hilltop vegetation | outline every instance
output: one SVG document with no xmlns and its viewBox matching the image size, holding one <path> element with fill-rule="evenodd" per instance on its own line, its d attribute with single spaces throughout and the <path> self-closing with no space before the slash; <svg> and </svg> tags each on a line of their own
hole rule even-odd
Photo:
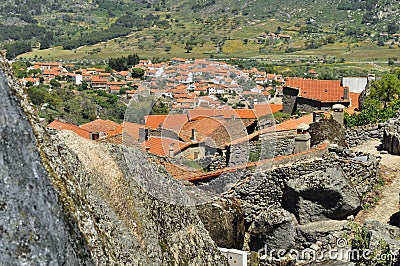
<svg viewBox="0 0 400 266">
<path fill-rule="evenodd" d="M 57 0 L 12 0 L 0 4 L 0 16 L 1 28 L 0 41 L 7 44 L 8 51 L 12 51 L 12 46 L 21 47 L 21 42 L 29 42 L 34 49 L 45 49 L 49 47 L 62 47 L 67 50 L 57 49 L 58 53 L 32 53 L 39 57 L 108 59 L 112 54 L 125 55 L 139 49 L 142 54 L 168 58 L 175 56 L 196 57 L 262 57 L 273 54 L 296 55 L 297 51 L 313 50 L 323 47 L 342 43 L 346 44 L 343 50 L 351 52 L 353 45 L 363 46 L 362 41 L 390 49 L 387 53 L 392 56 L 398 52 L 398 39 L 393 39 L 390 34 L 399 33 L 398 18 L 400 14 L 400 3 L 395 0 L 344 0 L 340 1 L 312 0 L 297 1 L 289 0 L 284 3 L 276 0 L 265 1 L 261 0 L 246 1 L 216 0 L 179 1 L 167 0 L 158 1 L 100 0 L 87 1 Z M 8 54 L 10 58 L 26 51 L 26 44 L 23 50 L 19 48 Z M 290 36 L 285 38 L 275 37 L 270 33 Z M 84 45 L 93 45 L 82 49 L 78 48 Z"/>
</svg>

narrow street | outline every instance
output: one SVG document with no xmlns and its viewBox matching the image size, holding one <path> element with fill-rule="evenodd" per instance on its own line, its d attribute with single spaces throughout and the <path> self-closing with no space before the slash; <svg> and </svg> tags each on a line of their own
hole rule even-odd
<svg viewBox="0 0 400 266">
<path fill-rule="evenodd" d="M 359 223 L 362 223 L 369 219 L 376 220 L 387 224 L 393 214 L 399 211 L 400 176 L 400 156 L 396 156 L 388 154 L 380 154 L 377 148 L 380 144 L 380 140 L 371 140 L 352 149 L 355 151 L 360 151 L 382 157 L 380 165 L 380 177 L 385 180 L 385 186 L 379 189 L 379 201 L 373 206 L 362 211 L 356 216 L 355 221 Z"/>
</svg>

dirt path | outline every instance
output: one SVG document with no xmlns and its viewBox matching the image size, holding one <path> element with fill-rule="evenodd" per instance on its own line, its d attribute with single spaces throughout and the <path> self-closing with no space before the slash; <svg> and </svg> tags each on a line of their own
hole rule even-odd
<svg viewBox="0 0 400 266">
<path fill-rule="evenodd" d="M 355 151 L 361 151 L 363 152 L 381 156 L 380 171 L 381 178 L 385 180 L 386 185 L 379 190 L 379 201 L 374 206 L 360 212 L 356 217 L 356 222 L 364 223 L 366 219 L 370 219 L 379 221 L 383 223 L 388 223 L 390 219 L 391 215 L 399 211 L 400 176 L 400 156 L 395 156 L 388 154 L 380 154 L 377 148 L 380 143 L 380 140 L 371 140 L 352 149 Z"/>
</svg>

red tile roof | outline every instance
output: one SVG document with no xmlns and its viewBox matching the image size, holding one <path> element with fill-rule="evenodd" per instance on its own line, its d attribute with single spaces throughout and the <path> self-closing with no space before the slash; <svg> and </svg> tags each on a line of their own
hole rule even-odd
<svg viewBox="0 0 400 266">
<path fill-rule="evenodd" d="M 90 132 L 105 132 L 107 135 L 112 133 L 114 131 L 119 127 L 119 124 L 109 120 L 95 119 L 97 120 L 81 125 L 80 127 L 89 131 Z"/>
<path fill-rule="evenodd" d="M 286 87 L 296 88 L 299 89 L 299 96 L 310 99 L 318 100 L 324 102 L 331 102 L 344 101 L 344 88 L 341 84 L 341 80 L 325 80 L 303 79 L 294 78 L 292 79 L 288 79 L 285 84 Z"/>
<path fill-rule="evenodd" d="M 145 127 L 145 125 L 135 123 L 127 122 L 122 122 L 124 123 L 120 124 L 116 130 L 109 134 L 109 136 L 120 135 L 118 134 L 126 133 L 131 136 L 138 140 L 139 138 L 139 129 Z"/>
<path fill-rule="evenodd" d="M 145 141 L 142 145 L 143 149 L 146 150 L 151 153 L 154 154 L 161 156 L 169 156 L 169 149 L 172 145 L 174 152 L 181 150 L 185 145 L 186 147 L 186 143 L 173 139 L 168 138 L 156 137 L 150 137 L 149 139 Z"/>
<path fill-rule="evenodd" d="M 350 106 L 344 110 L 344 111 L 350 115 L 351 115 L 359 111 L 359 99 L 360 93 L 350 92 L 349 93 L 350 100 L 351 102 L 351 106 Z"/>
<path fill-rule="evenodd" d="M 139 137 L 139 129 L 145 127 L 145 126 L 141 124 L 126 122 L 122 122 L 116 130 L 109 134 L 105 140 L 105 141 L 110 142 L 116 144 L 122 144 L 130 146 L 135 144 L 138 143 Z"/>
<path fill-rule="evenodd" d="M 54 120 L 54 121 L 50 123 L 47 127 L 47 128 L 51 128 L 59 130 L 67 130 L 71 131 L 84 138 L 89 139 L 90 139 L 90 135 L 88 130 L 85 129 L 75 125 L 59 121 L 60 120 Z"/>
<path fill-rule="evenodd" d="M 260 135 L 271 132 L 286 131 L 291 130 L 295 130 L 301 123 L 310 124 L 313 122 L 313 114 L 309 114 L 296 119 L 291 119 L 275 125 L 255 132 L 239 139 L 238 139 L 226 144 L 227 145 L 232 145 L 243 142 L 248 141 Z"/>
<path fill-rule="evenodd" d="M 254 119 L 258 117 L 256 115 L 253 109 L 230 109 L 226 110 L 216 109 L 195 109 L 191 110 L 187 110 L 190 121 L 199 117 L 222 117 L 226 119 L 232 118 L 233 115 L 235 118 L 246 119 Z"/>
<path fill-rule="evenodd" d="M 179 130 L 188 120 L 188 119 L 187 115 L 181 114 L 171 114 L 167 115 L 153 115 L 145 116 L 145 125 L 153 129 L 160 128 L 161 123 L 163 127 L 163 128 L 170 129 L 175 129 Z"/>
<path fill-rule="evenodd" d="M 197 134 L 197 141 L 200 142 L 205 138 L 209 136 L 215 131 L 222 125 L 224 124 L 224 121 L 219 119 L 211 118 L 207 117 L 203 117 L 189 122 L 184 125 L 179 133 L 179 137 L 185 141 L 187 142 L 191 141 L 192 133 L 192 129 L 195 129 Z"/>
<path fill-rule="evenodd" d="M 308 114 L 296 119 L 291 119 L 275 125 L 275 131 L 280 131 L 293 130 L 297 129 L 298 126 L 303 123 L 310 125 L 313 121 L 313 114 Z"/>
<path fill-rule="evenodd" d="M 255 104 L 254 107 L 255 112 L 258 118 L 262 117 L 263 116 L 275 113 L 282 110 L 282 104 Z"/>
</svg>

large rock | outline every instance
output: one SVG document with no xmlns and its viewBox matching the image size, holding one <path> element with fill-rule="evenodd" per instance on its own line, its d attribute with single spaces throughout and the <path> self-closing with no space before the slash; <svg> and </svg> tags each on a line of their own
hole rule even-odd
<svg viewBox="0 0 400 266">
<path fill-rule="evenodd" d="M 249 246 L 252 251 L 267 250 L 269 251 L 273 249 L 290 249 L 294 245 L 295 237 L 295 222 L 289 212 L 283 209 L 273 209 L 262 212 L 258 215 L 250 228 L 250 239 Z"/>
<path fill-rule="evenodd" d="M 36 146 L 37 144 L 31 127 L 15 97 L 10 91 L 6 82 L 6 77 L 0 68 L 0 213 L 0 265 L 92 265 L 93 263 L 88 247 L 75 221 L 69 214 L 65 212 L 58 196 L 42 163 Z"/>
<path fill-rule="evenodd" d="M 0 237 L 0 265 L 205 265 L 227 265 L 227 260 L 219 251 L 201 222 L 189 197 L 183 190 L 180 183 L 167 174 L 165 169 L 157 165 L 149 163 L 149 159 L 141 150 L 122 146 L 106 145 L 81 138 L 70 131 L 46 131 L 38 124 L 33 111 L 22 90 L 11 78 L 9 89 L 5 84 L 6 77 L 0 75 L 0 134 Z M 162 195 L 179 199 L 180 205 L 163 200 Z M 147 186 L 145 181 L 157 180 Z"/>
<path fill-rule="evenodd" d="M 351 185 L 345 176 L 342 170 L 335 168 L 329 168 L 325 171 L 317 171 L 288 181 L 284 193 L 284 205 L 286 209 L 295 214 L 300 224 L 329 219 L 345 219 L 348 215 L 356 213 L 360 206 L 360 200 L 355 189 Z"/>
<path fill-rule="evenodd" d="M 205 227 L 216 244 L 220 247 L 232 249 L 243 249 L 245 228 L 242 208 L 238 200 L 232 198 L 230 199 L 225 199 L 217 200 L 213 202 L 198 206 L 197 208 L 199 216 Z"/>
<path fill-rule="evenodd" d="M 322 241 L 326 240 L 326 244 L 330 244 L 335 245 L 336 243 L 336 238 L 332 237 L 339 233 L 346 231 L 349 233 L 348 222 L 346 221 L 328 220 L 324 221 L 314 222 L 302 225 L 298 225 L 296 228 L 297 230 L 297 237 L 300 242 L 307 242 L 314 243 L 318 241 Z M 332 241 L 334 242 L 329 242 Z"/>
<path fill-rule="evenodd" d="M 336 120 L 332 119 L 323 119 L 315 123 L 310 124 L 309 132 L 311 137 L 311 146 L 317 145 L 328 139 L 330 143 L 339 145 L 343 147 L 347 146 L 346 141 L 346 131 Z"/>
<path fill-rule="evenodd" d="M 370 244 L 369 242 L 369 247 L 371 250 L 378 249 L 382 241 L 386 242 L 389 246 L 391 252 L 398 254 L 400 247 L 400 228 L 391 225 L 383 224 L 377 221 L 367 220 L 365 226 L 368 232 L 369 238 Z"/>
<path fill-rule="evenodd" d="M 400 155 L 400 136 L 397 131 L 396 127 L 392 126 L 387 126 L 384 130 L 382 141 L 382 146 L 384 150 L 388 151 L 388 153 L 395 155 Z"/>
</svg>

